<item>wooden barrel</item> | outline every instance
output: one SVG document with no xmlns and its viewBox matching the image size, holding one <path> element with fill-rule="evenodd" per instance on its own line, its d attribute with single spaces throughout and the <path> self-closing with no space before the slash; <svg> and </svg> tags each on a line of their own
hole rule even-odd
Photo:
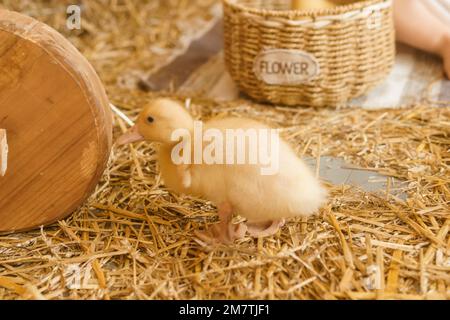
<svg viewBox="0 0 450 320">
<path fill-rule="evenodd" d="M 79 207 L 93 191 L 105 168 L 111 148 L 112 132 L 111 115 L 108 100 L 103 86 L 93 68 L 77 49 L 54 29 L 29 17 L 10 11 L 0 10 L 0 128 L 7 143 L 0 150 L 5 175 L 0 177 L 0 232 L 6 232 L 30 229 L 62 219 Z"/>
</svg>

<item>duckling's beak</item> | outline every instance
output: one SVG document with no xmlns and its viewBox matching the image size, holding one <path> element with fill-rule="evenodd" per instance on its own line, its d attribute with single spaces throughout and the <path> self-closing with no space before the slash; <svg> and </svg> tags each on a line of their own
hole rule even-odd
<svg viewBox="0 0 450 320">
<path fill-rule="evenodd" d="M 118 138 L 116 142 L 119 146 L 135 142 L 143 141 L 144 139 L 144 137 L 140 134 L 136 125 L 134 126 L 124 134 Z"/>
</svg>

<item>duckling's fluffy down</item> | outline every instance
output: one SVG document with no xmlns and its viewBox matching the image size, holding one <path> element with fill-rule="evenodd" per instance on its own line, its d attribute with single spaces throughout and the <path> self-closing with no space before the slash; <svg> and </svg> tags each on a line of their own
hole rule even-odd
<svg viewBox="0 0 450 320">
<path fill-rule="evenodd" d="M 254 164 L 214 165 L 201 164 L 197 165 L 192 165 L 189 170 L 192 178 L 192 186 L 187 190 L 180 190 L 180 184 L 163 172 L 171 169 L 161 166 L 163 178 L 167 177 L 168 186 L 185 193 L 201 196 L 217 204 L 228 203 L 232 205 L 236 213 L 246 218 L 251 222 L 255 222 L 310 215 L 316 212 L 326 201 L 327 192 L 305 164 L 294 152 L 286 142 L 280 139 L 279 144 L 279 164 L 278 171 L 273 175 L 262 175 L 260 169 L 268 165 Z M 233 118 L 222 118 L 208 121 L 204 125 L 204 130 L 211 128 L 217 129 L 225 135 L 225 129 L 272 129 L 251 119 Z M 269 143 L 268 139 L 259 142 L 259 148 Z M 248 148 L 248 139 L 246 143 Z"/>
</svg>

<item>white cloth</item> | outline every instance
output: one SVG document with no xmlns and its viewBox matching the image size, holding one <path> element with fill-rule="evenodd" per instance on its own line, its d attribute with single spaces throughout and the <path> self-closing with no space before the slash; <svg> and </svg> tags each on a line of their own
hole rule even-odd
<svg viewBox="0 0 450 320">
<path fill-rule="evenodd" d="M 450 0 L 416 0 L 418 1 L 422 1 L 422 2 L 435 16 L 439 17 L 441 21 L 450 26 Z"/>
</svg>

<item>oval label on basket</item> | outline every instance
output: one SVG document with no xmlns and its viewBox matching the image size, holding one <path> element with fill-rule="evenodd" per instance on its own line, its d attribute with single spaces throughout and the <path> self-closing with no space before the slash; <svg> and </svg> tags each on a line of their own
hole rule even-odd
<svg viewBox="0 0 450 320">
<path fill-rule="evenodd" d="M 254 62 L 254 71 L 259 80 L 271 85 L 293 85 L 308 82 L 315 78 L 320 72 L 319 64 L 315 57 L 308 53 L 300 50 L 282 49 L 268 49 L 261 52 L 256 58 Z"/>
</svg>

